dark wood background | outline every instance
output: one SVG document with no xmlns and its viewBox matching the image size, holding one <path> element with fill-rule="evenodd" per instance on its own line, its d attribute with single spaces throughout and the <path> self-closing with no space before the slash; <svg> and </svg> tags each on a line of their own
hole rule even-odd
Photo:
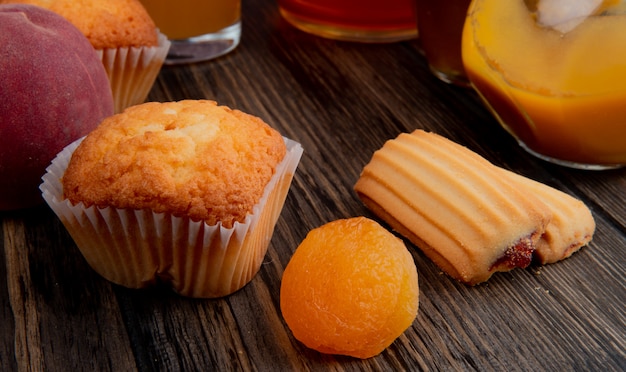
<svg viewBox="0 0 626 372">
<path fill-rule="evenodd" d="M 0 371 L 23 370 L 71 371 L 286 370 L 380 370 L 581 371 L 626 369 L 626 288 L 624 283 L 626 260 L 626 169 L 595 172 L 568 169 L 543 162 L 525 153 L 489 114 L 472 91 L 440 83 L 429 72 L 416 41 L 379 45 L 338 42 L 309 35 L 292 28 L 280 17 L 274 0 L 243 0 L 243 41 L 234 52 L 217 60 L 185 66 L 164 67 L 148 99 L 158 101 L 208 98 L 263 118 L 284 135 L 301 143 L 305 150 L 262 268 L 252 282 L 232 296 L 211 301 L 182 298 L 161 289 L 132 290 L 113 285 L 91 271 L 62 225 L 47 206 L 0 215 Z M 497 164 L 555 187 L 586 201 L 596 219 L 597 229 L 592 243 L 567 260 L 556 264 L 497 274 L 485 284 L 469 288 L 446 277 L 416 247 L 407 242 L 419 271 L 420 309 L 414 324 L 379 356 L 366 360 L 320 354 L 308 349 L 293 338 L 278 309 L 281 274 L 293 252 L 309 230 L 336 219 L 363 215 L 376 219 L 358 199 L 351 188 L 374 151 L 388 139 L 417 128 L 434 131 L 464 145 Z"/>
</svg>

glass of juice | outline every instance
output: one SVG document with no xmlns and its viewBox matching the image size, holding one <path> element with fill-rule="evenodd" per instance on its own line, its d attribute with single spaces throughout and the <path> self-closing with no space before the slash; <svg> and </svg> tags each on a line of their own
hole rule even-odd
<svg viewBox="0 0 626 372">
<path fill-rule="evenodd" d="M 416 0 L 418 29 L 421 46 L 429 65 L 430 69 L 436 77 L 445 82 L 467 87 L 469 83 L 463 66 L 461 52 L 461 38 L 468 7 L 471 0 Z"/>
<path fill-rule="evenodd" d="M 173 64 L 188 63 L 209 60 L 223 55 L 231 51 L 239 44 L 241 33 L 241 0 L 181 0 L 177 1 L 163 0 L 140 0 L 162 33 L 166 35 L 172 43 L 165 64 Z"/>
<path fill-rule="evenodd" d="M 320 36 L 333 39 L 362 42 L 393 42 L 411 39 L 417 37 L 417 30 L 414 0 L 389 0 L 385 1 L 375 0 L 278 0 L 280 12 L 289 23 L 301 30 Z"/>
<path fill-rule="evenodd" d="M 605 169 L 626 166 L 626 0 L 474 0 L 469 8 L 462 39 L 462 56 L 466 72 L 472 84 L 496 118 L 530 153 L 557 164 L 584 169 Z"/>
</svg>

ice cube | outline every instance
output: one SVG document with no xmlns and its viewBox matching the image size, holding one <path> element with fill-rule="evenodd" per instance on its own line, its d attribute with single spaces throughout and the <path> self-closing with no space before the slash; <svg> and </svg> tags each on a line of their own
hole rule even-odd
<svg viewBox="0 0 626 372">
<path fill-rule="evenodd" d="M 596 10 L 603 4 L 603 0 L 539 0 L 537 6 L 537 19 L 539 24 L 543 26 L 552 28 L 562 33 L 567 33 L 584 21 L 589 16 L 595 14 Z"/>
</svg>

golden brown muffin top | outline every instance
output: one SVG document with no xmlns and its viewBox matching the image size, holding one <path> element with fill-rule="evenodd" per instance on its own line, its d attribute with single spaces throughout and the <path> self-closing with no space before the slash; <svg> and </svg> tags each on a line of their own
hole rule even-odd
<svg viewBox="0 0 626 372">
<path fill-rule="evenodd" d="M 72 23 L 87 37 L 95 49 L 126 47 L 154 46 L 158 45 L 158 37 L 155 24 L 141 3 L 137 0 L 0 0 L 0 4 L 7 3 L 22 3 L 36 5 L 58 13 Z"/>
<path fill-rule="evenodd" d="M 187 101 L 161 103 L 153 102 L 131 107 L 122 113 L 107 118 L 94 131 L 89 134 L 74 152 L 62 181 L 65 196 L 73 203 L 83 202 L 87 207 L 91 206 L 139 209 L 150 209 L 158 213 L 163 212 L 205 221 L 212 226 L 221 221 L 223 226 L 229 228 L 237 221 L 242 222 L 261 197 L 277 166 L 287 153 L 282 135 L 258 118 L 206 100 L 185 100 Z"/>
</svg>

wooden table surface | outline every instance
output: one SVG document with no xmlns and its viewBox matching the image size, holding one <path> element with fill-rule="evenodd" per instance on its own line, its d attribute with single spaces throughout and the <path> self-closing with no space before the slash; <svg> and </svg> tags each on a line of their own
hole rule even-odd
<svg viewBox="0 0 626 372">
<path fill-rule="evenodd" d="M 234 52 L 217 60 L 185 66 L 164 67 L 148 99 L 156 101 L 208 98 L 263 118 L 284 135 L 303 144 L 304 153 L 260 272 L 245 288 L 223 299 L 203 300 L 183 298 L 161 289 L 131 290 L 111 284 L 92 271 L 55 215 L 44 205 L 27 211 L 0 213 L 0 370 L 92 371 L 267 370 L 383 370 L 578 371 L 626 369 L 626 169 L 599 172 L 568 169 L 541 161 L 524 152 L 490 115 L 471 90 L 446 85 L 430 75 L 416 41 L 379 45 L 338 42 L 309 35 L 292 28 L 280 17 L 274 0 L 243 0 L 243 40 Z M 388 139 L 417 128 L 437 132 L 472 149 L 495 164 L 549 184 L 583 200 L 591 209 L 598 226 L 592 243 L 561 263 L 494 275 L 486 284 L 468 288 L 446 276 L 414 246 L 407 242 L 419 272 L 420 308 L 414 324 L 379 356 L 365 360 L 320 354 L 305 347 L 293 338 L 279 311 L 280 278 L 290 257 L 309 230 L 336 219 L 363 215 L 376 219 L 358 199 L 352 188 L 369 157 Z"/>
</svg>

